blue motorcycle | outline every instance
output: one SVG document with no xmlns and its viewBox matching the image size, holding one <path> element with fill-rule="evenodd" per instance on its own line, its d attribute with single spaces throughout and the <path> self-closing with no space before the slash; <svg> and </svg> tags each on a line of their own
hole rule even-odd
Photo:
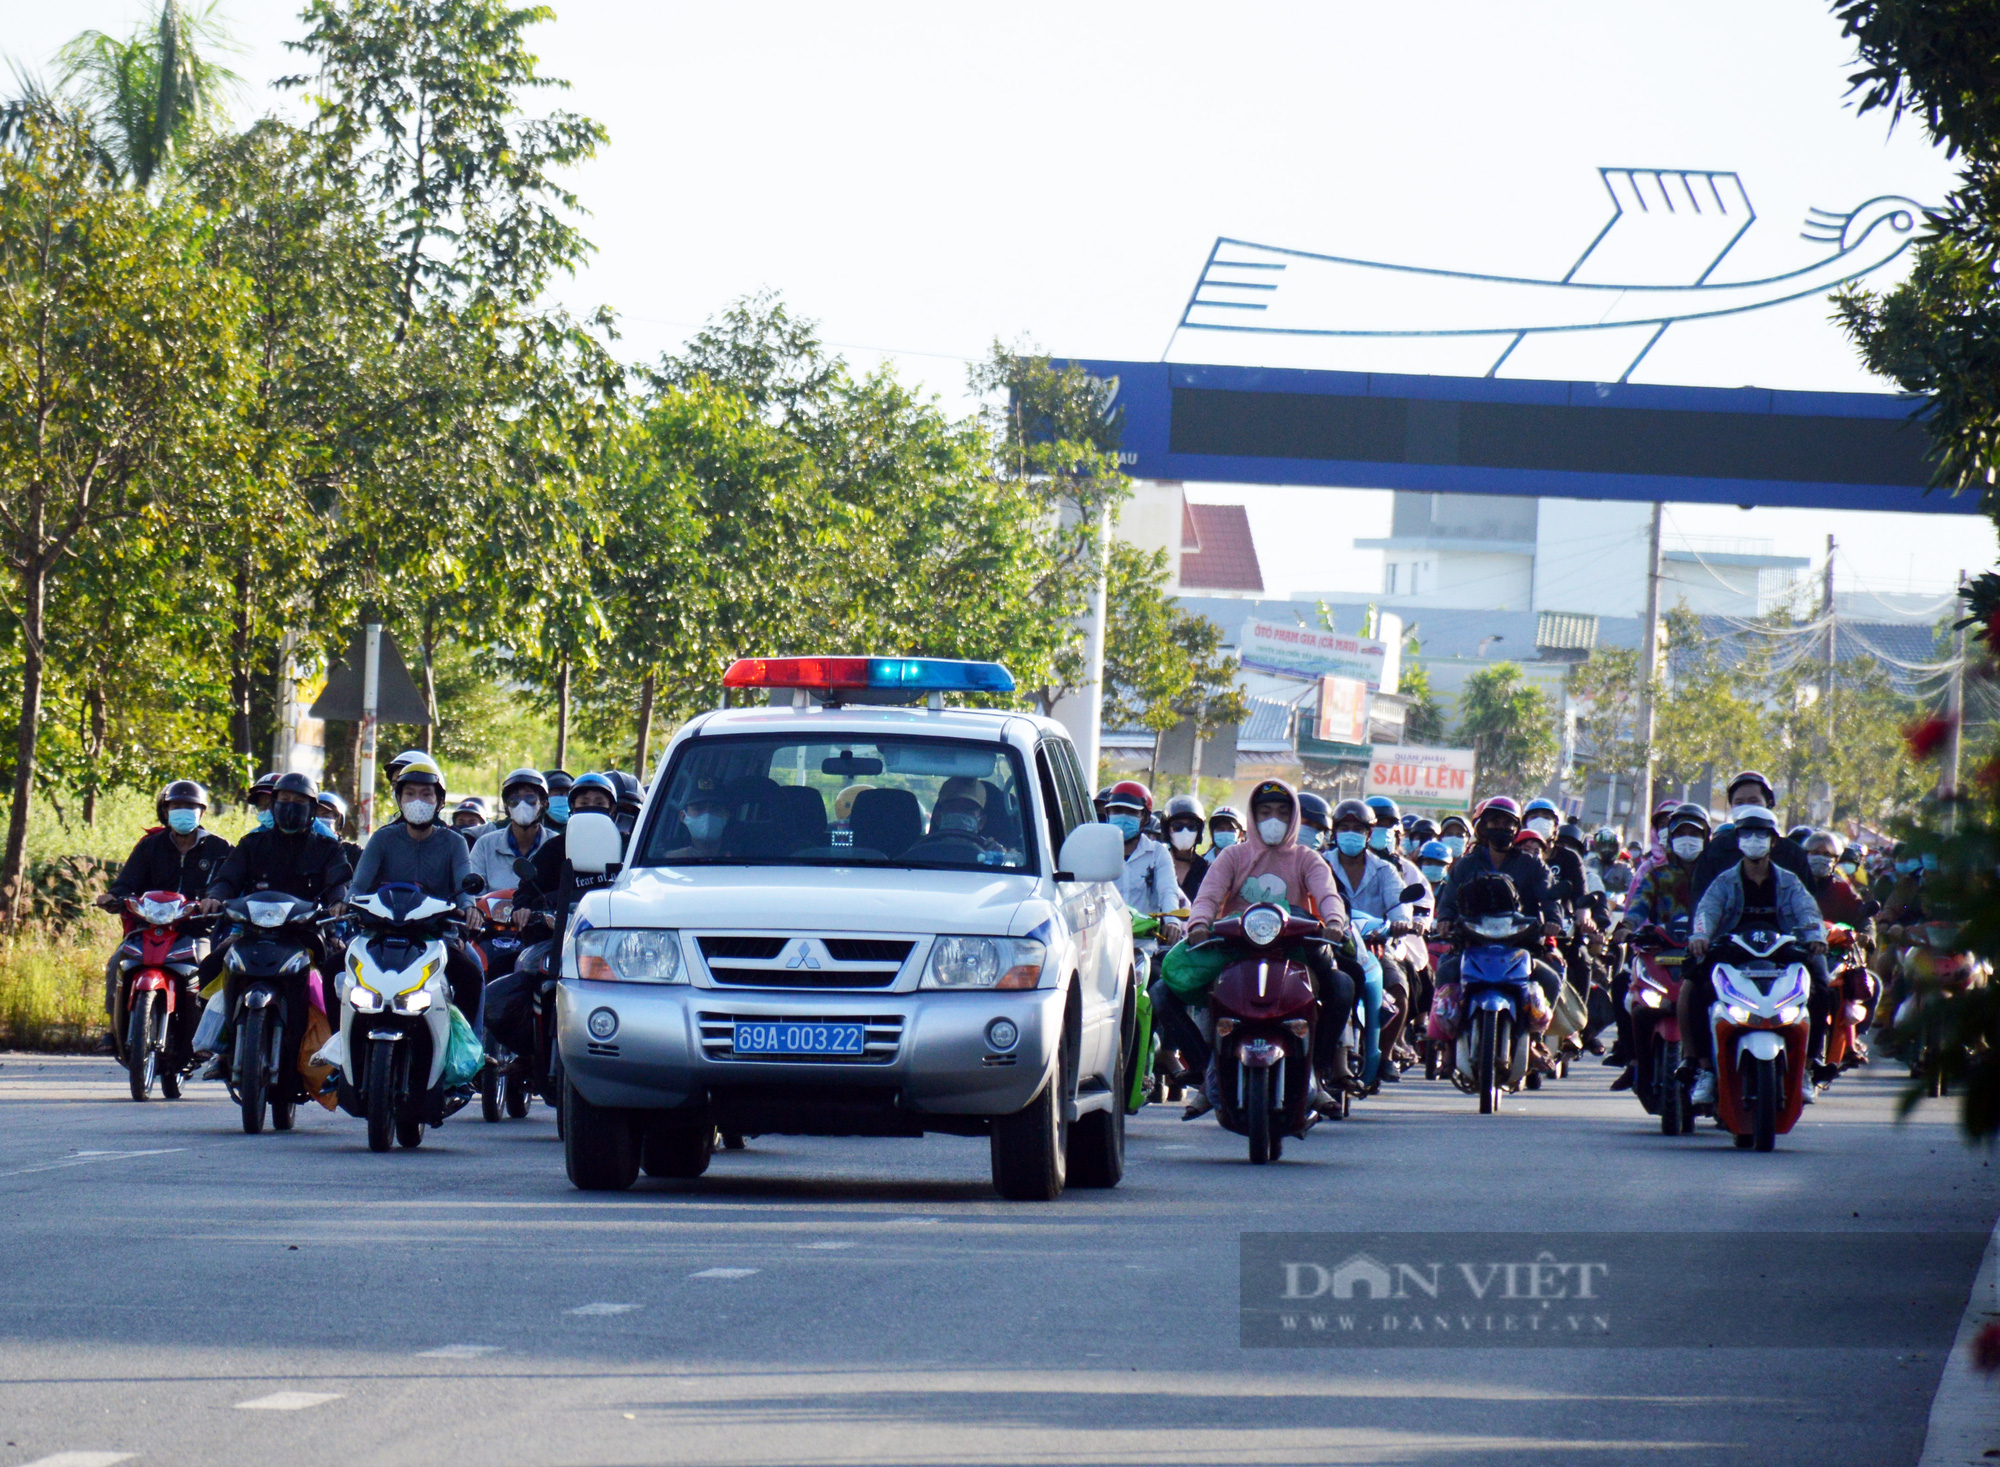
<svg viewBox="0 0 2000 1467">
<path fill-rule="evenodd" d="M 1546 1000 L 1533 978 L 1532 957 L 1523 944 L 1537 924 L 1518 912 L 1489 915 L 1462 927 L 1465 944 L 1460 956 L 1460 979 L 1463 1020 L 1459 1031 L 1454 1079 L 1462 1088 L 1478 1094 L 1481 1115 L 1499 1112 L 1503 1095 L 1523 1088 L 1530 1070 L 1530 1035 L 1548 1027 Z"/>
</svg>

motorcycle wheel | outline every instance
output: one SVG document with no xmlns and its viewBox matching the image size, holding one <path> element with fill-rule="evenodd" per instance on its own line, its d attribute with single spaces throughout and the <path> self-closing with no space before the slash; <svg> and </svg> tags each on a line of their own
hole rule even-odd
<svg viewBox="0 0 2000 1467">
<path fill-rule="evenodd" d="M 489 1123 L 497 1123 L 503 1119 L 502 1098 L 502 1080 L 498 1068 L 490 1055 L 480 1074 L 480 1093 L 482 1119 Z"/>
<path fill-rule="evenodd" d="M 532 1097 L 526 1078 L 510 1073 L 506 1078 L 504 1089 L 504 1103 L 506 1114 L 513 1119 L 525 1118 L 529 1113 Z"/>
<path fill-rule="evenodd" d="M 1276 1071 L 1269 1069 L 1256 1071 L 1255 1078 L 1245 1088 L 1245 1127 L 1248 1141 L 1249 1159 L 1253 1165 L 1263 1165 L 1273 1159 L 1273 1138 L 1274 1120 L 1271 1090 Z"/>
<path fill-rule="evenodd" d="M 286 1133 L 294 1128 L 297 1102 L 287 1094 L 272 1093 L 269 1098 L 270 1116 L 273 1130 Z M 271 1032 L 266 1073 L 274 1073 L 285 1076 L 280 1089 L 288 1091 L 293 1082 L 289 1069 L 283 1062 L 284 1037 L 282 1025 Z"/>
<path fill-rule="evenodd" d="M 268 1010 L 260 1008 L 245 1010 L 238 1032 L 235 1078 L 240 1102 L 242 1129 L 247 1134 L 257 1135 L 263 1130 L 267 1079 L 265 1028 Z"/>
<path fill-rule="evenodd" d="M 158 995 L 149 991 L 140 995 L 130 1014 L 126 1046 L 128 1077 L 131 1099 L 140 1102 L 148 1101 L 158 1070 L 158 1053 L 152 1043 L 152 1013 Z"/>
<path fill-rule="evenodd" d="M 160 1069 L 159 1079 L 162 1097 L 169 1100 L 178 1100 L 181 1096 L 181 1074 L 170 1066 Z"/>
<path fill-rule="evenodd" d="M 1676 1072 L 1680 1060 L 1679 1045 L 1675 1042 L 1655 1041 L 1655 1071 L 1657 1094 L 1657 1107 L 1662 1135 L 1676 1136 L 1683 1133 L 1683 1114 L 1686 1091 Z"/>
<path fill-rule="evenodd" d="M 369 1150 L 376 1152 L 387 1152 L 392 1146 L 394 1123 L 394 1046 L 386 1042 L 371 1044 L 364 1090 Z"/>
<path fill-rule="evenodd" d="M 1775 1145 L 1780 1073 L 1778 1060 L 1754 1060 L 1752 1071 L 1756 1093 L 1751 1099 L 1753 1148 L 1759 1152 L 1771 1152 Z"/>
<path fill-rule="evenodd" d="M 1473 1055 L 1481 1115 L 1494 1114 L 1500 1107 L 1498 1026 L 1496 1017 L 1491 1010 L 1483 1010 L 1476 1016 L 1473 1043 Z"/>
</svg>

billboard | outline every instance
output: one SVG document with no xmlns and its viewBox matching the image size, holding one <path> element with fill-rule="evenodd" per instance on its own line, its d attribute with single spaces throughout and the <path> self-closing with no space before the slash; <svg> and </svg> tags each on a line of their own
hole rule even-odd
<svg viewBox="0 0 2000 1467">
<path fill-rule="evenodd" d="M 1362 746 L 1369 742 L 1369 693 L 1367 684 L 1362 680 L 1325 674 L 1319 680 L 1319 700 L 1314 732 L 1319 741 Z"/>
<path fill-rule="evenodd" d="M 1347 633 L 1274 623 L 1252 618 L 1244 623 L 1239 634 L 1239 658 L 1242 666 L 1249 670 L 1313 678 L 1331 675 L 1363 682 L 1369 690 L 1381 690 L 1390 643 Z"/>
<path fill-rule="evenodd" d="M 1410 745 L 1383 745 L 1374 748 L 1366 773 L 1365 794 L 1390 796 L 1403 806 L 1448 813 L 1467 813 L 1470 808 L 1476 768 L 1475 751 Z"/>
</svg>

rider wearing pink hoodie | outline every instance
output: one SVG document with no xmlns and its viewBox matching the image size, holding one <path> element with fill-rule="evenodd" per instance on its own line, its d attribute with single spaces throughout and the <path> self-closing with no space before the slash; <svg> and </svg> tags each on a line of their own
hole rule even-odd
<svg viewBox="0 0 2000 1467">
<path fill-rule="evenodd" d="M 1205 939 L 1213 922 L 1242 911 L 1257 901 L 1281 899 L 1293 913 L 1320 917 L 1329 937 L 1338 943 L 1346 934 L 1346 905 L 1337 892 L 1326 859 L 1296 842 L 1301 820 L 1296 792 L 1284 781 L 1269 778 L 1251 792 L 1251 823 L 1242 840 L 1220 852 L 1214 859 L 1191 908 L 1188 937 L 1191 944 Z"/>
</svg>

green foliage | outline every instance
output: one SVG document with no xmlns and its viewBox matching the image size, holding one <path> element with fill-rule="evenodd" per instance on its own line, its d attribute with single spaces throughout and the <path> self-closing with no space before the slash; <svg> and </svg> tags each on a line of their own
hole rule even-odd
<svg viewBox="0 0 2000 1467">
<path fill-rule="evenodd" d="M 1166 589 L 1168 566 L 1165 551 L 1146 552 L 1122 541 L 1114 544 L 1109 582 L 1103 717 L 1105 727 L 1142 726 L 1161 733 L 1194 718 L 1198 737 L 1204 738 L 1249 716 L 1247 701 L 1235 686 L 1235 662 L 1221 651 L 1225 631 L 1208 618 L 1186 612 Z"/>
<path fill-rule="evenodd" d="M 79 93 L 88 112 L 97 147 L 116 173 L 143 191 L 214 131 L 223 118 L 225 96 L 241 79 L 211 58 L 216 52 L 234 49 L 216 15 L 219 0 L 191 13 L 177 0 L 164 0 L 157 23 L 120 39 L 92 29 L 80 33 L 57 53 L 59 87 Z"/>
<path fill-rule="evenodd" d="M 1505 793 L 1519 795 L 1535 793 L 1553 775 L 1561 749 L 1554 727 L 1554 712 L 1545 694 L 1526 680 L 1519 665 L 1504 661 L 1471 674 L 1460 693 L 1458 723 L 1461 737 L 1469 741 L 1477 756 L 1476 797 Z"/>
<path fill-rule="evenodd" d="M 1403 742 L 1418 745 L 1443 745 L 1450 736 L 1449 717 L 1431 687 L 1427 670 L 1420 660 L 1421 644 L 1413 635 L 1406 634 L 1403 642 L 1399 691 L 1410 699 L 1405 715 Z M 1325 606 L 1321 602 L 1324 629 L 1332 630 Z"/>
</svg>

